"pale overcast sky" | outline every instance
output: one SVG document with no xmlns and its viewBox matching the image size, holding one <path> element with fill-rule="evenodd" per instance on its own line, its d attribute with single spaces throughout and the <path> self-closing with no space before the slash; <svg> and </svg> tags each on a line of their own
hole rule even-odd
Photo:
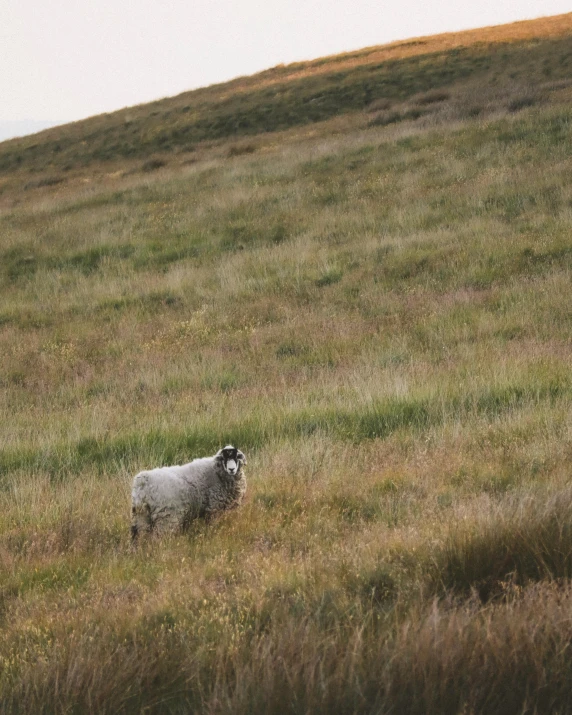
<svg viewBox="0 0 572 715">
<path fill-rule="evenodd" d="M 289 62 L 312 58 L 411 37 L 484 26 L 572 11 L 572 0 L 482 0 L 473 3 L 460 0 L 263 0 L 57 0 L 0 0 L 0 121 L 32 119 L 68 121 L 156 99 Z"/>
</svg>

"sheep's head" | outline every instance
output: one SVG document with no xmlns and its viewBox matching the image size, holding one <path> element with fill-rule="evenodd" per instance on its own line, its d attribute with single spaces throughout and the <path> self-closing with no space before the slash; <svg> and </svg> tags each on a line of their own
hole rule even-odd
<svg viewBox="0 0 572 715">
<path fill-rule="evenodd" d="M 220 459 L 224 470 L 229 476 L 233 477 L 237 476 L 243 464 L 246 464 L 246 459 L 243 453 L 239 450 L 231 445 L 228 445 L 220 450 L 217 455 Z"/>
</svg>

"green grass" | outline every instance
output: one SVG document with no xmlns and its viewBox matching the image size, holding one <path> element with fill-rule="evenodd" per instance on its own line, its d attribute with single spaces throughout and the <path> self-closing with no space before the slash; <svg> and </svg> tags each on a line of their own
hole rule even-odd
<svg viewBox="0 0 572 715">
<path fill-rule="evenodd" d="M 28 189 L 65 184 L 76 170 L 116 160 L 134 162 L 132 171 L 153 172 L 167 166 L 174 153 L 184 153 L 186 162 L 194 161 L 194 152 L 201 143 L 249 137 L 322 122 L 341 115 L 384 108 L 370 121 L 375 127 L 416 119 L 454 102 L 452 91 L 469 80 L 496 93 L 506 110 L 513 113 L 546 102 L 546 85 L 568 79 L 570 46 L 569 29 L 570 15 L 538 21 L 426 39 L 413 43 L 401 43 L 273 69 L 250 78 L 244 78 L 77 123 L 28 138 L 4 143 L 0 149 L 0 171 L 47 172 L 41 179 L 29 179 L 22 185 Z M 490 112 L 490 98 L 473 88 L 469 104 L 455 110 L 472 118 Z M 244 140 L 225 149 L 229 158 L 258 151 L 256 142 Z M 393 107 L 406 102 L 411 106 Z"/>
<path fill-rule="evenodd" d="M 0 711 L 8 713 L 309 713 L 564 713 L 569 711 L 572 524 L 570 518 L 571 390 L 571 110 L 567 71 L 570 17 L 456 37 L 429 38 L 275 70 L 228 84 L 106 117 L 0 146 L 0 415 Z M 129 545 L 130 479 L 141 469 L 209 454 L 231 441 L 247 453 L 248 497 L 240 509 L 211 523 L 195 522 L 186 533 Z"/>
</svg>

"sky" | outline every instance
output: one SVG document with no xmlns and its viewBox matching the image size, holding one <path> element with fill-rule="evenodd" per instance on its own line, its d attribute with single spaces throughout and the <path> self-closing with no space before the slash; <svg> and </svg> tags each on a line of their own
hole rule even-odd
<svg viewBox="0 0 572 715">
<path fill-rule="evenodd" d="M 480 27 L 572 11 L 572 0 L 482 0 L 478 2 L 409 0 L 195 0 L 4 0 L 0 0 L 0 124 L 23 127 L 26 122 L 66 122 L 154 100 L 279 65 L 422 35 Z"/>
</svg>

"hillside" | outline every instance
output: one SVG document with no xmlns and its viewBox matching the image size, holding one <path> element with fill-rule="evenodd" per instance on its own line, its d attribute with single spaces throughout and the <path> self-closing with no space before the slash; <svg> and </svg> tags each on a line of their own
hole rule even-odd
<svg viewBox="0 0 572 715">
<path fill-rule="evenodd" d="M 453 112 L 483 112 L 495 97 L 517 102 L 524 91 L 526 101 L 536 101 L 535 92 L 549 84 L 571 78 L 572 14 L 484 29 L 411 40 L 314 61 L 278 67 L 259 74 L 147 104 L 96 117 L 0 144 L 0 171 L 57 172 L 52 181 L 65 181 L 67 172 L 94 166 L 101 162 L 148 159 L 156 153 L 163 162 L 175 152 L 184 162 L 203 143 L 255 135 L 308 125 L 345 114 L 359 112 L 372 113 L 379 107 L 392 107 L 391 121 L 435 113 L 429 97 L 444 97 L 446 89 L 461 87 L 475 95 L 469 107 L 452 107 Z M 400 105 L 413 99 L 413 106 L 400 113 Z"/>
<path fill-rule="evenodd" d="M 502 27 L 415 40 L 283 68 L 0 144 L 0 637 L 0 710 L 4 713 L 445 713 L 566 713 L 572 698 L 572 622 L 571 355 L 572 81 L 572 14 Z M 129 494 L 132 475 L 144 467 L 186 461 L 232 442 L 248 456 L 246 504 L 211 524 L 196 522 L 186 534 L 129 546 Z"/>
</svg>

